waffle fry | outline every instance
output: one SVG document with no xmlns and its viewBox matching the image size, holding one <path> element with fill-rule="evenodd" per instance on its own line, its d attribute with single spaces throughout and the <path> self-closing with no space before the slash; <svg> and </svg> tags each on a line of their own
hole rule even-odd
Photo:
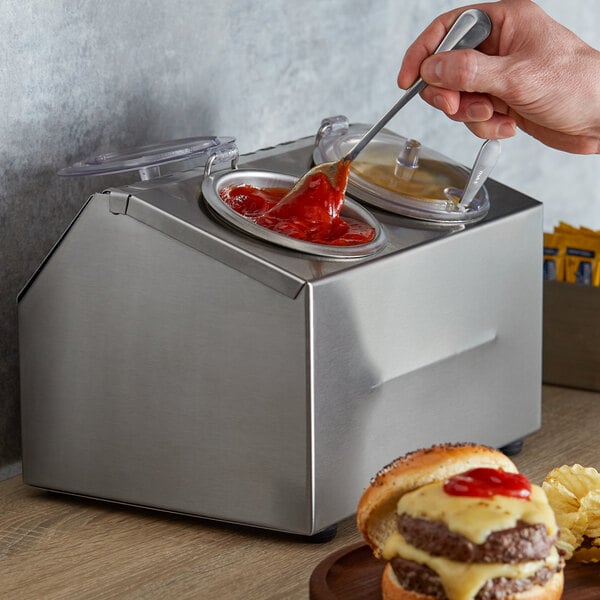
<svg viewBox="0 0 600 600">
<path fill-rule="evenodd" d="M 554 469 L 546 476 L 542 486 L 554 511 L 560 530 L 560 536 L 557 545 L 564 553 L 567 560 L 572 559 L 579 562 L 600 562 L 600 474 L 596 469 L 576 464 L 572 466 L 565 465 Z"/>
</svg>

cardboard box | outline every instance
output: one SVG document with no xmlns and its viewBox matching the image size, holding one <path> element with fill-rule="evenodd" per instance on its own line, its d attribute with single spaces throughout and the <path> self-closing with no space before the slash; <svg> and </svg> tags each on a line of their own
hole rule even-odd
<svg viewBox="0 0 600 600">
<path fill-rule="evenodd" d="M 544 383 L 591 390 L 600 391 L 600 288 L 561 282 L 544 281 L 542 378 Z"/>
</svg>

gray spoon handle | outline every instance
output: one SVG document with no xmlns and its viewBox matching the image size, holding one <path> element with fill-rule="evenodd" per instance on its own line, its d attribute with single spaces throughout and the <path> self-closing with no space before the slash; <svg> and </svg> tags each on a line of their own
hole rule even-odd
<svg viewBox="0 0 600 600">
<path fill-rule="evenodd" d="M 433 54 L 455 49 L 474 48 L 487 38 L 491 30 L 491 21 L 486 13 L 477 9 L 470 9 L 461 13 Z M 392 117 L 427 85 L 420 77 L 403 95 L 399 100 L 380 120 L 375 123 L 344 158 L 345 162 L 354 160 L 363 149 L 388 122 Z"/>
</svg>

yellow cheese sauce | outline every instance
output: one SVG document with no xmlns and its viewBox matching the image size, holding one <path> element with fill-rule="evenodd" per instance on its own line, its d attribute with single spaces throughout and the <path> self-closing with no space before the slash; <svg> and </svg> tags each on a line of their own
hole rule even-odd
<svg viewBox="0 0 600 600">
<path fill-rule="evenodd" d="M 559 555 L 554 547 L 550 556 L 545 560 L 533 561 L 516 564 L 488 563 L 466 563 L 454 561 L 441 557 L 434 557 L 423 551 L 407 543 L 401 534 L 395 532 L 387 540 L 383 550 L 383 556 L 388 560 L 396 556 L 428 566 L 438 574 L 449 600 L 472 600 L 487 580 L 500 577 L 515 578 L 527 578 L 533 576 L 543 565 L 553 569 L 559 563 Z"/>
<path fill-rule="evenodd" d="M 413 517 L 442 522 L 446 524 L 450 531 L 464 536 L 476 544 L 482 544 L 492 531 L 498 531 L 515 527 L 519 520 L 531 524 L 544 523 L 549 536 L 557 535 L 557 526 L 554 514 L 541 487 L 532 484 L 530 500 L 497 495 L 488 498 L 447 495 L 443 489 L 443 482 L 435 482 L 400 497 L 397 508 L 399 514 L 405 513 Z"/>
</svg>

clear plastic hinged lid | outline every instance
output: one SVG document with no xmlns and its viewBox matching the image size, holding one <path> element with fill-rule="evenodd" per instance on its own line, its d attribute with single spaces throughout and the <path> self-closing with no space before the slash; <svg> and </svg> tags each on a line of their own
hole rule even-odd
<svg viewBox="0 0 600 600">
<path fill-rule="evenodd" d="M 420 144 L 417 140 L 409 139 L 388 130 L 381 130 L 352 163 L 348 185 L 348 193 L 360 201 L 396 214 L 433 222 L 455 224 L 475 222 L 485 217 L 490 207 L 489 195 L 485 186 L 481 187 L 469 205 L 465 207 L 460 203 L 462 191 L 470 178 L 470 171 L 443 155 Z M 316 164 L 338 160 L 349 152 L 369 129 L 369 125 L 350 125 L 346 117 L 339 116 L 323 120 L 321 127 L 317 135 L 313 157 Z"/>
<path fill-rule="evenodd" d="M 373 238 L 366 242 L 347 245 L 329 245 L 310 242 L 278 233 L 260 225 L 239 214 L 224 202 L 221 193 L 229 186 L 253 186 L 260 188 L 290 189 L 298 178 L 284 174 L 248 169 L 238 169 L 239 151 L 233 137 L 202 136 L 169 141 L 98 155 L 76 163 L 58 172 L 62 176 L 82 176 L 115 174 L 137 170 L 142 181 L 152 180 L 160 176 L 160 167 L 165 164 L 194 160 L 204 164 L 204 176 L 202 182 L 202 196 L 214 215 L 236 229 L 267 242 L 306 253 L 334 258 L 357 258 L 367 256 L 381 250 L 385 244 L 385 235 L 380 224 L 369 211 L 358 203 L 346 198 L 340 216 L 345 219 L 357 222 L 374 231 Z"/>
<path fill-rule="evenodd" d="M 61 176 L 84 176 L 113 174 L 131 171 L 138 171 L 141 180 L 149 180 L 160 176 L 160 166 L 171 163 L 199 159 L 206 160 L 216 152 L 222 152 L 228 148 L 237 150 L 234 143 L 234 137 L 199 136 L 168 141 L 126 149 L 99 155 L 80 161 L 57 172 Z"/>
</svg>

